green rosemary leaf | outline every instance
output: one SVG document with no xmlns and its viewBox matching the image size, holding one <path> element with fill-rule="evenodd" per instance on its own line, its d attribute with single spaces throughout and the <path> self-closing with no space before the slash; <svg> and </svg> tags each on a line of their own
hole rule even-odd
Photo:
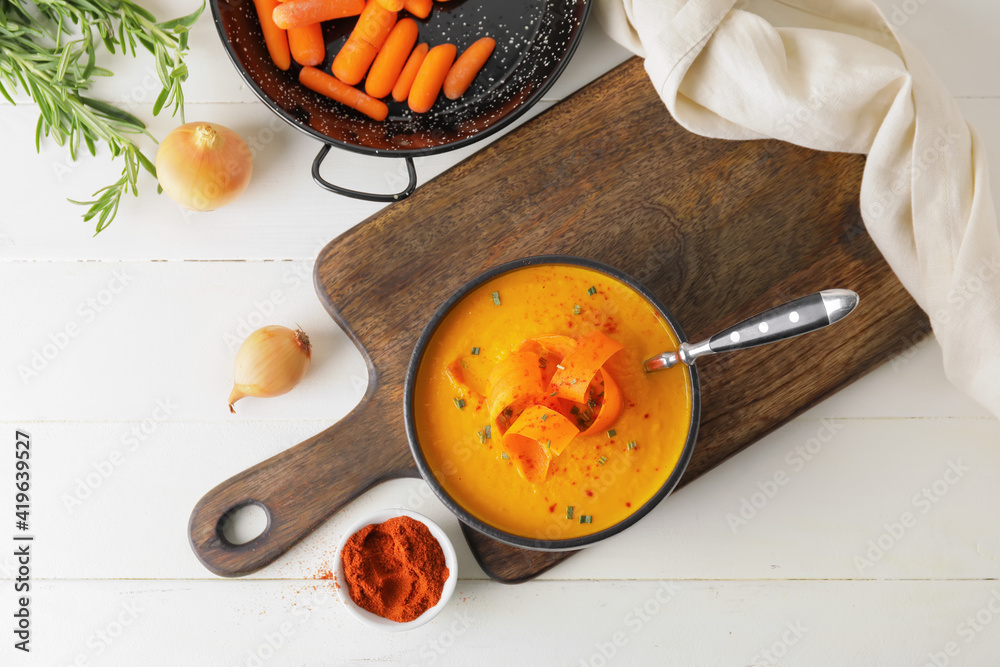
<svg viewBox="0 0 1000 667">
<path fill-rule="evenodd" d="M 132 2 L 127 1 L 122 3 L 127 6 L 128 9 L 138 14 L 150 22 L 156 22 L 156 17 L 146 9 Z"/>
<path fill-rule="evenodd" d="M 107 117 L 107 118 L 131 125 L 139 129 L 145 129 L 145 125 L 142 121 L 131 114 L 102 101 L 82 96 L 79 96 L 80 101 Z"/>
<path fill-rule="evenodd" d="M 192 27 L 196 22 L 205 8 L 204 2 L 197 10 L 185 16 L 170 20 L 157 24 L 157 27 L 165 31 L 172 31 L 178 28 L 182 28 L 186 29 Z"/>
<path fill-rule="evenodd" d="M 157 175 L 155 165 L 140 151 L 136 151 L 136 157 L 143 168 L 155 178 Z"/>
<path fill-rule="evenodd" d="M 6 89 L 0 81 L 0 93 L 10 104 L 14 105 L 15 103 L 13 99 L 9 94 Z"/>
<path fill-rule="evenodd" d="M 158 115 L 167 99 L 169 92 L 165 87 L 160 93 L 157 98 L 155 102 L 153 107 L 152 112 L 154 116 Z"/>
<path fill-rule="evenodd" d="M 36 152 L 40 152 L 40 145 L 41 137 L 43 132 L 43 128 L 45 120 L 44 116 L 40 114 L 36 125 L 35 140 Z"/>
</svg>

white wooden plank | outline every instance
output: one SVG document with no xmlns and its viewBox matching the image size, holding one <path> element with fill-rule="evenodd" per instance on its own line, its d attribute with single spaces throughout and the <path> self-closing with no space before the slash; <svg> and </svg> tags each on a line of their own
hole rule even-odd
<svg viewBox="0 0 1000 667">
<path fill-rule="evenodd" d="M 545 576 L 554 579 L 711 578 L 734 579 L 802 579 L 1000 578 L 1000 547 L 993 514 L 1000 497 L 995 481 L 1000 475 L 1000 425 L 991 420 L 801 420 L 786 426 L 671 497 L 631 529 L 572 558 Z M 58 578 L 211 578 L 190 552 L 186 536 L 188 515 L 198 499 L 214 485 L 322 429 L 327 422 L 157 422 L 153 413 L 147 423 L 9 422 L 0 426 L 8 435 L 16 428 L 30 431 L 35 443 L 35 524 L 44 548 L 38 559 L 39 572 Z M 340 513 L 287 556 L 255 576 L 266 578 L 309 578 L 330 564 L 342 533 L 366 512 L 401 506 L 426 514 L 443 526 L 458 546 L 462 578 L 483 577 L 464 545 L 457 521 L 419 480 L 399 480 L 377 487 Z M 0 474 L 13 462 L 5 459 Z"/>
<path fill-rule="evenodd" d="M 223 419 L 231 422 L 248 419 L 338 419 L 359 401 L 367 382 L 367 372 L 360 353 L 320 306 L 312 285 L 312 262 L 191 262 L 179 263 L 0 263 L 4 305 L 15 317 L 4 318 L 0 327 L 6 346 L 0 357 L 4 380 L 0 386 L 0 412 L 23 419 L 95 420 L 110 419 L 145 420 L 160 399 L 178 405 L 170 419 Z M 241 401 L 236 416 L 229 416 L 226 401 L 232 386 L 232 367 L 236 349 L 247 333 L 265 324 L 300 325 L 313 339 L 312 365 L 304 381 L 293 392 L 277 398 Z"/>
<path fill-rule="evenodd" d="M 325 192 L 313 184 L 309 172 L 318 142 L 278 123 L 263 105 L 192 105 L 191 117 L 228 124 L 259 146 L 253 181 L 245 195 L 231 206 L 210 213 L 194 214 L 182 210 L 164 196 L 156 196 L 152 177 L 142 176 L 145 193 L 137 199 L 127 197 L 113 226 L 94 239 L 92 227 L 80 221 L 81 208 L 66 201 L 66 197 L 82 198 L 115 177 L 116 169 L 104 155 L 71 163 L 57 146 L 45 145 L 41 155 L 35 155 L 32 134 L 36 111 L 30 107 L 0 107 L 0 133 L 9 137 L 9 159 L 0 162 L 0 179 L 11 192 L 44 194 L 8 198 L 0 223 L 0 259 L 94 259 L 114 261 L 136 259 L 313 259 L 323 244 L 379 210 L 381 205 L 353 200 Z M 324 168 L 325 177 L 352 187 L 399 187 L 406 173 L 401 161 L 334 153 Z M 1000 112 L 1000 99 L 960 100 L 961 107 L 982 137 L 989 156 L 1000 162 L 1000 130 L 994 120 Z M 485 142 L 449 153 L 417 160 L 418 176 L 423 183 L 478 150 Z M 162 137 L 175 122 L 160 117 L 150 124 L 154 133 Z M 991 186 L 995 198 L 1000 201 L 1000 188 L 995 181 Z M 536 106 L 528 115 L 543 111 L 548 102 Z"/>
<path fill-rule="evenodd" d="M 314 259 L 322 245 L 382 208 L 381 204 L 356 200 L 326 192 L 314 184 L 309 171 L 321 144 L 286 125 L 261 104 L 208 104 L 190 105 L 187 119 L 220 122 L 241 134 L 255 151 L 254 173 L 248 190 L 235 203 L 216 211 L 195 214 L 181 208 L 164 195 L 156 196 L 156 181 L 146 173 L 140 177 L 140 197 L 126 197 L 112 226 L 94 238 L 94 226 L 79 219 L 84 209 L 67 201 L 67 197 L 85 200 L 94 191 L 116 179 L 121 167 L 108 162 L 106 152 L 71 163 L 60 147 L 46 143 L 40 155 L 35 155 L 33 138 L 36 110 L 27 106 L 0 108 L 0 127 L 12 140 L 8 158 L 0 163 L 0 175 L 12 192 L 45 194 L 11 198 L 0 221 L 0 259 L 62 260 L 261 259 Z M 362 156 L 335 150 L 324 164 L 323 177 L 350 188 L 379 192 L 401 191 L 407 182 L 403 160 Z M 498 137 L 494 136 L 480 143 L 448 153 L 416 160 L 419 182 L 424 183 Z M 168 117 L 158 117 L 148 124 L 153 135 L 162 137 L 178 123 Z M 543 102 L 532 109 L 520 123 L 550 106 Z"/>
<path fill-rule="evenodd" d="M 0 414 L 33 420 L 145 420 L 156 400 L 169 398 L 180 404 L 173 420 L 305 419 L 334 420 L 347 413 L 361 397 L 368 378 L 361 355 L 324 310 L 314 292 L 311 261 L 286 262 L 132 262 L 120 263 L 0 262 L 3 306 L 13 316 L 0 319 L 0 339 L 8 342 L 0 352 Z M 985 416 L 985 412 L 944 380 L 937 343 L 926 342 L 890 361 L 843 394 L 825 402 L 806 415 L 813 419 L 827 417 Z M 236 349 L 248 332 L 265 324 L 300 325 L 314 339 L 314 362 L 302 385 L 283 397 L 243 401 L 235 418 L 224 407 L 232 382 L 232 365 Z"/>
<path fill-rule="evenodd" d="M 36 582 L 32 657 L 13 664 L 80 665 L 163 665 L 192 664 L 259 667 L 263 665 L 469 665 L 502 664 L 596 666 L 613 664 L 702 665 L 934 665 L 989 665 L 1000 651 L 1000 587 L 997 582 L 659 582 L 543 582 L 507 588 L 490 582 L 461 582 L 447 610 L 428 624 L 410 632 L 390 634 L 363 626 L 348 615 L 326 582 L 107 582 Z M 4 641 L 0 659 L 7 660 L 15 651 Z"/>
</svg>

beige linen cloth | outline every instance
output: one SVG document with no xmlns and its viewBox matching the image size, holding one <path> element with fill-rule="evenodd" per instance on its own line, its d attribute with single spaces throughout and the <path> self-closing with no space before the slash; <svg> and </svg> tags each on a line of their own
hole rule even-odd
<svg viewBox="0 0 1000 667">
<path fill-rule="evenodd" d="M 983 144 L 961 115 L 953 99 L 912 45 L 894 32 L 893 26 L 870 0 L 597 0 L 597 17 L 614 39 L 645 59 L 645 68 L 676 121 L 692 132 L 711 137 L 738 140 L 775 138 L 815 149 L 868 155 L 861 191 L 861 210 L 868 231 L 906 288 L 929 315 L 943 354 L 948 378 L 1000 417 L 1000 242 Z M 894 11 L 905 17 L 921 9 L 921 0 L 899 0 Z"/>
</svg>

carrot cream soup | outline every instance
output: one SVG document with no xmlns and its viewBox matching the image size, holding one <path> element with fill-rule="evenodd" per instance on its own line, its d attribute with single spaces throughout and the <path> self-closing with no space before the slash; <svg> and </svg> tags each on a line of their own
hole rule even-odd
<svg viewBox="0 0 1000 667">
<path fill-rule="evenodd" d="M 675 468 L 687 440 L 692 408 L 689 370 L 685 365 L 648 375 L 643 369 L 643 360 L 680 345 L 669 324 L 638 292 L 604 273 L 572 265 L 538 264 L 504 273 L 468 293 L 443 318 L 427 344 L 415 380 L 413 406 L 417 439 L 432 473 L 449 495 L 475 517 L 512 535 L 557 541 L 592 534 L 620 523 L 655 495 Z"/>
</svg>

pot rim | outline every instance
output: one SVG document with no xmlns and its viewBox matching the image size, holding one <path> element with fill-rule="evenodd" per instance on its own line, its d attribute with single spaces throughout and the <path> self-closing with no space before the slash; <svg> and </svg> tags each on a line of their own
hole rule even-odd
<svg viewBox="0 0 1000 667">
<path fill-rule="evenodd" d="M 698 372 L 696 366 L 689 366 L 689 386 L 693 399 L 687 438 L 673 471 L 657 492 L 625 519 L 603 530 L 584 536 L 566 539 L 550 540 L 520 536 L 499 529 L 475 517 L 446 492 L 431 470 L 418 443 L 413 410 L 414 386 L 419 365 L 430 339 L 443 319 L 460 300 L 484 283 L 504 273 L 534 265 L 547 264 L 570 264 L 601 272 L 624 283 L 644 297 L 670 325 L 681 343 L 688 340 L 682 328 L 670 310 L 642 284 L 624 272 L 597 261 L 570 255 L 551 254 L 528 257 L 500 264 L 478 275 L 456 290 L 433 315 L 419 337 L 408 365 L 404 388 L 404 420 L 408 444 L 421 476 L 435 494 L 460 521 L 482 534 L 512 546 L 538 551 L 566 551 L 580 549 L 611 537 L 629 528 L 650 512 L 675 489 L 692 457 L 697 438 L 701 407 L 701 390 Z"/>
<path fill-rule="evenodd" d="M 258 98 L 275 114 L 292 127 L 325 144 L 363 155 L 398 158 L 413 157 L 424 157 L 462 148 L 486 138 L 510 125 L 540 101 L 562 74 L 578 48 L 593 5 L 593 0 L 578 0 L 583 6 L 576 33 L 569 41 L 564 56 L 556 65 L 552 72 L 524 102 L 498 121 L 482 130 L 458 140 L 434 146 L 417 148 L 380 149 L 357 145 L 331 137 L 309 126 L 299 122 L 280 106 L 260 87 L 240 61 L 222 23 L 219 5 L 221 0 L 209 0 L 215 26 L 227 56 L 244 81 Z"/>
</svg>

